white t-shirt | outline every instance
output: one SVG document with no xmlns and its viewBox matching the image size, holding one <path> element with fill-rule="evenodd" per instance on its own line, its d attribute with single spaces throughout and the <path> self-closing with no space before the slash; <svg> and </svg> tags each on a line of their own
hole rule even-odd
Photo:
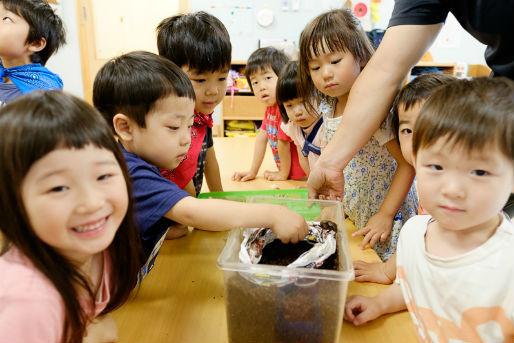
<svg viewBox="0 0 514 343">
<path fill-rule="evenodd" d="M 432 255 L 426 251 L 424 238 L 430 215 L 411 217 L 401 231 L 397 253 L 397 282 L 400 283 L 404 298 L 414 323 L 420 342 L 456 343 L 469 342 L 514 342 L 514 225 L 505 217 L 493 236 L 482 245 L 464 254 L 448 258 L 443 258 Z"/>
</svg>

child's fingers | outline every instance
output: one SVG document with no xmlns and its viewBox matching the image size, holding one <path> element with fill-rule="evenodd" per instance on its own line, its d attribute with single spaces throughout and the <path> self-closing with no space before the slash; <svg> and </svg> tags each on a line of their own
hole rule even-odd
<svg viewBox="0 0 514 343">
<path fill-rule="evenodd" d="M 370 229 L 366 227 L 357 231 L 352 234 L 352 237 L 363 236 L 365 236 L 370 230 Z"/>
<path fill-rule="evenodd" d="M 387 233 L 383 233 L 380 238 L 381 243 L 382 242 L 385 242 L 389 234 Z"/>
</svg>

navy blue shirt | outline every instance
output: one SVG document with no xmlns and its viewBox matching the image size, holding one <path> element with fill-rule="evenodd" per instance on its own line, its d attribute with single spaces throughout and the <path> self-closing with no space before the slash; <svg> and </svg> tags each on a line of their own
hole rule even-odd
<svg viewBox="0 0 514 343">
<path fill-rule="evenodd" d="M 430 25 L 444 22 L 449 12 L 453 14 L 465 30 L 479 41 L 487 46 L 485 53 L 485 60 L 496 76 L 504 76 L 514 79 L 514 33 L 513 29 L 514 17 L 514 0 L 396 0 L 389 26 L 406 25 Z"/>
<path fill-rule="evenodd" d="M 123 152 L 131 179 L 135 202 L 137 222 L 138 222 L 145 253 L 148 260 L 143 270 L 143 274 L 146 274 L 152 267 L 156 256 L 165 237 L 168 227 L 175 223 L 171 220 L 163 217 L 174 205 L 185 197 L 190 196 L 190 194 L 180 188 L 174 183 L 163 177 L 156 166 L 151 165 L 136 155 L 128 152 L 121 146 Z"/>
<path fill-rule="evenodd" d="M 4 106 L 6 103 L 11 101 L 18 97 L 23 95 L 19 89 L 12 83 L 0 83 L 0 107 Z"/>
</svg>

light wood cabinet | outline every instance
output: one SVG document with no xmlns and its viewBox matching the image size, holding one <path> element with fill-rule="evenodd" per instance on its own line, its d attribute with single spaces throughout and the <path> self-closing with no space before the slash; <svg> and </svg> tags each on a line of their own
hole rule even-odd
<svg viewBox="0 0 514 343">
<path fill-rule="evenodd" d="M 236 92 L 232 95 L 228 91 L 222 102 L 221 129 L 220 137 L 224 135 L 225 121 L 236 120 L 262 120 L 267 106 L 256 98 L 251 91 L 242 91 Z M 243 71 L 246 65 L 246 61 L 233 61 L 231 65 L 231 69 L 241 72 Z"/>
</svg>

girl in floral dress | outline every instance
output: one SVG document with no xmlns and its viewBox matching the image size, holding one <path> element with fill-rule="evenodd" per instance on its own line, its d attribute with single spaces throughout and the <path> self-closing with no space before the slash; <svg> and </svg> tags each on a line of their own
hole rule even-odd
<svg viewBox="0 0 514 343">
<path fill-rule="evenodd" d="M 408 218 L 417 214 L 417 196 L 412 182 L 415 174 L 414 170 L 404 159 L 394 133 L 389 115 L 368 142 L 354 157 L 344 169 L 345 185 L 343 204 L 346 215 L 353 221 L 358 230 L 353 235 L 363 235 L 362 248 L 369 244 L 384 262 L 395 252 L 400 229 Z M 373 53 L 372 47 L 357 18 L 349 10 L 334 10 L 322 14 L 307 25 L 300 38 L 300 66 L 299 70 L 302 92 L 307 105 L 317 102 L 325 124 L 324 140 L 327 144 L 334 134 L 341 120 L 350 90 L 355 80 Z"/>
</svg>

